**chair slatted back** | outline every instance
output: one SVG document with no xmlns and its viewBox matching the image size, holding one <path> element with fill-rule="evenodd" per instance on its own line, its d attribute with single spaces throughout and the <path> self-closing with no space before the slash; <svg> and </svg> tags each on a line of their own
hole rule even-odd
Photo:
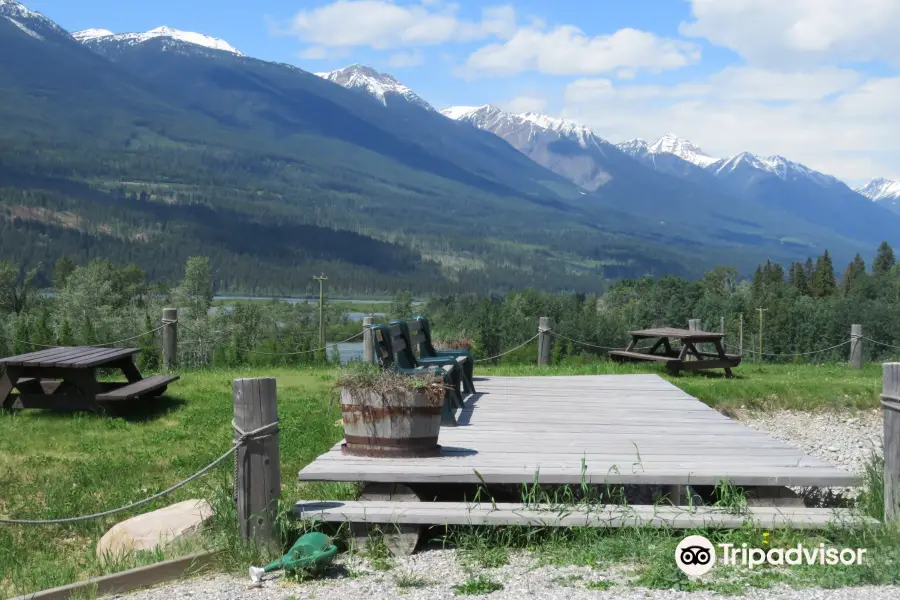
<svg viewBox="0 0 900 600">
<path fill-rule="evenodd" d="M 438 355 L 433 345 L 431 336 L 430 325 L 427 317 L 421 316 L 417 316 L 414 321 L 417 325 L 423 339 L 419 344 L 419 348 L 420 356 L 427 357 L 434 357 Z"/>
<path fill-rule="evenodd" d="M 408 326 L 405 321 L 393 320 L 390 324 L 389 328 L 392 346 L 396 357 L 397 363 L 400 367 L 408 369 L 416 368 L 419 366 L 412 348 Z"/>
<path fill-rule="evenodd" d="M 388 327 L 384 325 L 373 325 L 372 329 L 374 340 L 376 358 L 380 366 L 384 369 L 391 369 L 395 366 L 394 351 L 391 338 L 391 334 Z"/>
</svg>

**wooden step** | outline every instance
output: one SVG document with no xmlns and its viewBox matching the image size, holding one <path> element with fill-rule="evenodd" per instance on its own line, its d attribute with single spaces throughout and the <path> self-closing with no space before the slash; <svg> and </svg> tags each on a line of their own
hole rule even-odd
<svg viewBox="0 0 900 600">
<path fill-rule="evenodd" d="M 178 380 L 179 376 L 157 375 L 152 376 L 97 395 L 96 398 L 99 401 L 113 401 L 128 400 L 155 392 L 158 394 L 165 390 L 168 384 Z"/>
<path fill-rule="evenodd" d="M 711 528 L 734 529 L 749 525 L 765 528 L 822 529 L 832 526 L 841 527 L 880 526 L 878 520 L 860 516 L 847 509 L 810 508 L 785 506 L 771 507 L 760 506 L 750 507 L 742 514 L 731 513 L 719 508 L 707 506 L 697 507 L 662 505 L 611 505 L 579 506 L 527 505 L 515 503 L 402 502 L 380 501 L 300 501 L 295 505 L 294 514 L 298 519 L 377 524 L 492 526 L 519 525 L 530 526 L 619 528 L 644 526 L 667 527 L 676 529 Z"/>
</svg>

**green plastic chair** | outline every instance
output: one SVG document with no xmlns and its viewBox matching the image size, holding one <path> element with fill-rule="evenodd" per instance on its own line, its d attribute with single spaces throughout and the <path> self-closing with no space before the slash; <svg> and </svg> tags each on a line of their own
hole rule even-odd
<svg viewBox="0 0 900 600">
<path fill-rule="evenodd" d="M 452 357 L 454 358 L 462 356 L 466 358 L 463 367 L 465 391 L 468 393 L 476 393 L 474 385 L 474 359 L 469 350 L 463 349 L 458 349 L 438 350 L 434 348 L 431 335 L 430 324 L 428 318 L 423 316 L 418 316 L 414 319 L 419 325 L 420 330 L 424 338 L 419 344 L 420 362 L 422 357 L 430 358 L 441 357 Z"/>
<path fill-rule="evenodd" d="M 430 374 L 442 376 L 447 389 L 442 407 L 442 426 L 457 427 L 454 408 L 462 406 L 462 398 L 459 389 L 459 377 L 453 372 L 448 372 L 438 366 L 422 366 L 408 367 L 398 363 L 395 359 L 396 354 L 392 341 L 392 336 L 389 327 L 384 325 L 372 325 L 372 332 L 374 340 L 376 358 L 380 367 L 386 370 L 392 370 L 399 373 L 415 375 L 424 374 Z"/>
</svg>

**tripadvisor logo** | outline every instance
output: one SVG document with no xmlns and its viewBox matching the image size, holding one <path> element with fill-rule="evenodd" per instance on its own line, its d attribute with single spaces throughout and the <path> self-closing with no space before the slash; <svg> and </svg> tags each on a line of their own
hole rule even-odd
<svg viewBox="0 0 900 600">
<path fill-rule="evenodd" d="M 787 565 L 816 564 L 832 566 L 839 564 L 848 565 L 861 565 L 866 548 L 845 548 L 841 549 L 827 546 L 823 543 L 813 547 L 807 547 L 801 544 L 791 548 L 751 548 L 745 542 L 738 547 L 729 543 L 718 543 L 719 553 L 708 539 L 703 536 L 694 535 L 684 538 L 675 549 L 675 563 L 688 577 L 698 577 L 710 571 L 716 563 L 717 555 L 721 554 L 721 563 L 730 566 L 742 565 L 751 569 L 763 565 L 780 566 Z"/>
</svg>

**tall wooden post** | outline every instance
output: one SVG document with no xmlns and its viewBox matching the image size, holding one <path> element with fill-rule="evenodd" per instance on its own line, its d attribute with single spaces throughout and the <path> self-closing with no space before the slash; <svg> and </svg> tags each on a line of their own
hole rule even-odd
<svg viewBox="0 0 900 600">
<path fill-rule="evenodd" d="M 178 308 L 164 308 L 162 317 L 163 323 L 162 338 L 163 342 L 162 346 L 163 352 L 163 366 L 166 371 L 177 367 L 177 330 Z"/>
<path fill-rule="evenodd" d="M 688 329 L 691 331 L 702 331 L 701 320 L 699 319 L 690 319 L 688 323 Z M 694 361 L 697 359 L 692 355 L 688 354 L 685 358 L 686 361 Z M 695 348 L 698 346 L 695 344 Z M 699 351 L 699 348 L 696 349 Z"/>
<path fill-rule="evenodd" d="M 850 350 L 850 361 L 852 369 L 861 369 L 862 365 L 862 324 L 852 324 L 851 327 Z"/>
<path fill-rule="evenodd" d="M 324 348 L 327 356 L 326 341 L 326 327 L 324 315 L 324 289 L 323 285 L 327 277 L 323 275 L 312 277 L 320 283 L 319 306 L 319 317 L 320 339 L 320 347 Z"/>
<path fill-rule="evenodd" d="M 900 363 L 893 362 L 883 364 L 883 391 L 881 399 L 883 409 L 884 435 L 884 490 L 885 522 L 900 521 Z"/>
<path fill-rule="evenodd" d="M 743 313 L 740 313 L 739 328 L 739 355 L 742 356 L 743 354 Z"/>
<path fill-rule="evenodd" d="M 237 514 L 239 533 L 245 539 L 251 539 L 262 544 L 274 540 L 274 524 L 280 492 L 279 436 L 276 428 L 250 440 L 236 450 L 236 466 Z M 237 379 L 233 382 L 234 420 L 235 426 L 246 433 L 278 421 L 276 378 L 258 378 Z M 235 440 L 241 435 L 235 430 Z"/>
<path fill-rule="evenodd" d="M 549 332 L 552 328 L 552 319 L 549 317 L 539 317 L 539 324 L 538 351 L 538 365 L 547 365 L 551 364 L 552 356 L 552 334 Z"/>
<path fill-rule="evenodd" d="M 372 332 L 373 317 L 363 317 L 363 358 L 364 362 L 371 363 L 375 363 L 374 341 L 373 330 Z"/>
</svg>

